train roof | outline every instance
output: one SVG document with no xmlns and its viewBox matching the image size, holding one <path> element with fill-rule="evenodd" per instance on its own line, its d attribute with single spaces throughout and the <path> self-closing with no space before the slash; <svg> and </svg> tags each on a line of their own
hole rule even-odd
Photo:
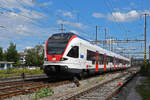
<svg viewBox="0 0 150 100">
<path fill-rule="evenodd" d="M 111 51 L 105 49 L 95 44 L 93 44 L 88 40 L 76 34 L 71 32 L 66 32 L 68 33 L 59 33 L 53 34 L 50 38 L 54 37 L 55 35 L 58 39 L 60 37 L 57 37 L 58 36 L 63 36 L 61 37 L 65 36 L 72 37 L 74 35 L 75 35 L 79 38 L 88 42 L 89 44 L 94 45 L 98 48 L 96 49 L 102 49 L 100 50 L 104 52 L 104 54 L 112 54 L 110 55 L 117 57 L 115 58 L 125 59 L 129 61 L 129 58 L 122 56 L 119 54 L 117 54 Z"/>
</svg>

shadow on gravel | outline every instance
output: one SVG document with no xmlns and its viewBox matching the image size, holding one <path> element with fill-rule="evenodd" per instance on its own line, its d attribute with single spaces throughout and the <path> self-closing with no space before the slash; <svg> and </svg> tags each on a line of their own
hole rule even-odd
<svg viewBox="0 0 150 100">
<path fill-rule="evenodd" d="M 140 85 L 141 84 L 140 81 L 142 78 L 139 74 L 137 75 L 127 84 L 122 88 L 118 94 L 119 95 L 117 95 L 110 100 L 142 100 L 141 96 L 136 92 L 136 86 Z"/>
</svg>

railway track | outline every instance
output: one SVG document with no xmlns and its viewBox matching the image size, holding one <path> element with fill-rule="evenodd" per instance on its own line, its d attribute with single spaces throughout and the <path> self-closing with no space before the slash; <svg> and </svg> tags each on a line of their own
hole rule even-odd
<svg viewBox="0 0 150 100">
<path fill-rule="evenodd" d="M 16 77 L 8 78 L 0 78 L 0 82 L 4 82 L 5 80 L 5 82 L 14 81 L 18 81 L 22 80 L 22 77 L 20 76 Z M 45 75 L 27 75 L 25 78 L 25 80 L 29 80 L 43 78 L 47 78 L 47 76 Z"/>
<path fill-rule="evenodd" d="M 41 88 L 53 87 L 58 86 L 56 89 L 57 91 L 53 88 L 54 93 L 50 98 L 53 100 L 57 100 L 58 98 L 62 100 L 75 100 L 75 99 L 79 100 L 84 99 L 85 95 L 97 89 L 98 88 L 103 87 L 105 87 L 101 89 L 104 91 L 98 90 L 102 93 L 107 94 L 105 97 L 111 97 L 111 95 L 107 96 L 109 95 L 107 93 L 109 89 L 107 87 L 111 87 L 110 89 L 111 93 L 112 92 L 117 89 L 123 85 L 117 86 L 116 85 L 120 81 L 124 83 L 124 79 L 125 81 L 129 78 L 122 78 L 123 77 L 125 77 L 125 75 L 129 75 L 129 76 L 134 73 L 132 72 L 137 72 L 136 70 L 128 71 L 126 69 L 126 71 L 114 73 L 108 73 L 103 76 L 106 79 L 100 81 L 100 76 L 97 76 L 98 81 L 97 79 L 94 83 L 94 81 L 91 81 L 93 85 L 88 85 L 89 82 L 85 82 L 87 83 L 81 85 L 80 87 L 74 88 L 73 84 L 75 84 L 68 80 L 64 81 L 55 82 L 53 81 L 31 81 L 33 80 L 27 81 L 19 81 L 0 83 L 0 99 L 3 98 L 11 97 L 17 95 L 30 93 L 35 91 Z M 86 81 L 90 79 L 91 80 L 93 79 L 91 78 L 87 78 L 89 79 L 81 80 L 82 81 Z M 115 81 L 116 79 L 115 85 L 114 87 L 113 85 L 114 79 Z M 71 83 L 72 85 L 73 86 L 69 85 L 69 83 Z M 62 85 L 64 84 L 68 84 L 68 85 Z M 123 79 L 122 80 L 119 79 L 121 78 Z M 106 88 L 106 92 L 104 89 Z M 59 91 L 57 90 L 58 88 L 59 90 Z M 118 78 L 118 82 L 117 80 Z M 104 100 L 103 98 L 102 100 Z M 107 85 L 108 83 L 108 86 Z M 61 87 L 63 88 L 60 88 Z M 67 91 L 64 91 L 65 90 Z"/>
<path fill-rule="evenodd" d="M 123 85 L 125 85 L 129 80 L 133 78 L 136 73 L 137 72 L 132 72 L 134 73 L 123 74 L 117 77 L 113 78 L 112 79 L 100 84 L 98 84 L 94 86 L 88 88 L 84 90 L 82 90 L 77 93 L 73 94 L 69 97 L 65 97 L 64 100 L 110 100 L 113 96 L 117 94 Z"/>
<path fill-rule="evenodd" d="M 64 81 L 49 83 L 47 83 L 43 81 L 38 82 L 30 81 L 21 81 L 1 82 L 0 85 L 0 99 L 5 99 L 3 98 L 11 97 L 17 95 L 25 94 L 35 92 L 35 91 L 40 89 L 42 88 L 46 88 L 60 85 L 65 84 L 67 84 L 71 82 L 67 80 L 68 81 Z"/>
<path fill-rule="evenodd" d="M 127 70 L 114 73 L 110 73 L 94 77 L 90 79 L 81 80 L 81 86 L 79 87 L 75 87 L 72 85 L 71 84 L 66 86 L 59 86 L 59 88 L 53 88 L 54 94 L 46 99 L 46 98 L 42 100 L 45 100 L 77 100 L 108 100 L 117 93 L 124 84 L 140 70 L 136 68 L 135 69 L 133 68 L 134 69 L 129 69 Z M 99 98 L 93 95 L 93 98 L 90 98 L 91 96 L 92 95 L 88 96 L 89 93 L 91 93 L 93 92 L 93 94 L 98 93 L 101 98 Z M 97 92 L 94 93 L 94 91 L 95 91 Z M 96 90 L 99 89 L 101 90 Z M 86 96 L 87 94 L 87 98 Z M 102 98 L 103 97 L 105 98 Z"/>
</svg>

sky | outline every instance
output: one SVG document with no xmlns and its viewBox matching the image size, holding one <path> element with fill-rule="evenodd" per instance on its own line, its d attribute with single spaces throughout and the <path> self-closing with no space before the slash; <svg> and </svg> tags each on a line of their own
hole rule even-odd
<svg viewBox="0 0 150 100">
<path fill-rule="evenodd" d="M 144 36 L 144 18 L 143 14 L 147 13 L 150 15 L 150 6 L 149 8 L 150 0 L 0 0 L 0 45 L 5 51 L 8 47 L 10 42 L 15 43 L 19 52 L 23 52 L 25 48 L 29 48 L 33 47 L 38 44 L 43 44 L 52 34 L 60 32 L 60 24 L 64 25 L 65 32 L 73 32 L 91 41 L 95 39 L 95 30 L 96 24 L 98 27 L 98 40 L 104 40 L 105 37 L 104 30 L 106 27 L 106 37 L 109 41 L 110 37 L 112 39 L 124 40 L 122 39 L 131 39 L 133 40 L 138 39 L 143 40 Z M 124 50 L 124 52 L 141 52 L 144 50 L 143 46 L 144 46 L 143 42 L 135 42 L 137 43 L 119 44 L 114 44 L 114 51 L 119 50 Z M 150 44 L 150 16 L 147 17 L 147 49 Z M 142 56 L 144 55 L 139 55 Z"/>
</svg>

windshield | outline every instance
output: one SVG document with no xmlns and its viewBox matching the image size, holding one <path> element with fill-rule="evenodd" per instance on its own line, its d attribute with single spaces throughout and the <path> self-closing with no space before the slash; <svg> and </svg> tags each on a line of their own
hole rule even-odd
<svg viewBox="0 0 150 100">
<path fill-rule="evenodd" d="M 51 36 L 48 40 L 47 47 L 47 54 L 52 55 L 60 54 L 58 55 L 63 54 L 64 51 L 66 46 L 67 46 L 67 44 L 69 40 L 69 39 L 74 35 L 70 33 L 68 34 L 61 33 L 59 34 L 55 34 Z"/>
</svg>

